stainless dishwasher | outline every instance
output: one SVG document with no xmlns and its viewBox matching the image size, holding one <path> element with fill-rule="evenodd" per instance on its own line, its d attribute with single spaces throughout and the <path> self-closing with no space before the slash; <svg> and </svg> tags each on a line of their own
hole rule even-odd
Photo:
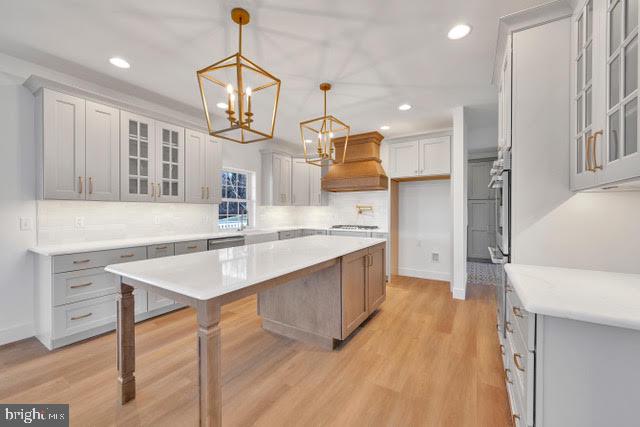
<svg viewBox="0 0 640 427">
<path fill-rule="evenodd" d="M 208 240 L 208 250 L 214 250 L 227 248 L 231 247 L 242 246 L 245 244 L 245 240 L 244 236 L 236 236 L 232 237 L 213 239 Z"/>
</svg>

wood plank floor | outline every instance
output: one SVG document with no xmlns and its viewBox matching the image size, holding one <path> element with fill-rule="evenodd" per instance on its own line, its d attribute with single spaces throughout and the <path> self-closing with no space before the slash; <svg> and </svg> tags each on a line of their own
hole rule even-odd
<svg viewBox="0 0 640 427">
<path fill-rule="evenodd" d="M 452 300 L 447 283 L 395 276 L 389 286 L 386 302 L 352 337 L 335 351 L 329 352 L 263 331 L 256 313 L 256 297 L 250 297 L 224 307 L 222 315 L 223 367 L 223 423 L 230 426 L 503 426 L 511 425 L 495 326 L 495 290 L 490 286 L 472 286 L 466 301 Z M 70 403 L 71 425 L 116 425 L 197 426 L 196 327 L 194 312 L 189 308 L 136 325 L 137 355 L 136 363 L 137 399 L 124 406 L 118 404 L 115 362 L 115 335 L 111 333 L 52 352 L 48 352 L 35 338 L 0 347 L 0 403 Z"/>
</svg>

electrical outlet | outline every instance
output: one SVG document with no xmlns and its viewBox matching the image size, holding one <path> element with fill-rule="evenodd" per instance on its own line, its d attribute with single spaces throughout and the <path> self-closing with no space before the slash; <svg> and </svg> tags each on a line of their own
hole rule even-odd
<svg viewBox="0 0 640 427">
<path fill-rule="evenodd" d="M 23 231 L 31 231 L 33 226 L 32 219 L 33 218 L 27 217 L 20 217 L 20 230 Z"/>
<path fill-rule="evenodd" d="M 85 218 L 80 216 L 79 217 L 75 217 L 75 227 L 78 228 L 84 228 L 85 226 Z"/>
<path fill-rule="evenodd" d="M 436 263 L 439 262 L 439 253 L 435 252 L 432 252 L 431 255 L 431 261 Z"/>
</svg>

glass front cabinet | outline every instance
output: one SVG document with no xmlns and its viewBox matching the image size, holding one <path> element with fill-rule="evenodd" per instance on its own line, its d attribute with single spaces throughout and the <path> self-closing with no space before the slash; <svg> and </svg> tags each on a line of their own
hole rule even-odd
<svg viewBox="0 0 640 427">
<path fill-rule="evenodd" d="M 574 13 L 572 21 L 572 72 L 571 177 L 571 190 L 580 190 L 592 188 L 613 188 L 624 185 L 640 177 L 640 158 L 638 138 L 638 15 L 638 0 L 587 0 L 580 3 Z"/>
</svg>

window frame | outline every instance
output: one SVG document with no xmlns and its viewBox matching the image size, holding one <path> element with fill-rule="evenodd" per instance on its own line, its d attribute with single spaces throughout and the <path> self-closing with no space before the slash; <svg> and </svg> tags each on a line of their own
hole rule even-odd
<svg viewBox="0 0 640 427">
<path fill-rule="evenodd" d="M 253 181 L 254 177 L 252 172 L 233 168 L 227 168 L 223 167 L 220 174 L 220 179 L 221 185 L 220 189 L 221 195 L 220 203 L 218 206 L 218 228 L 223 230 L 230 229 L 236 229 L 241 227 L 248 227 L 253 224 L 253 211 L 254 207 L 253 198 Z M 245 177 L 245 186 L 234 185 L 236 189 L 245 188 L 245 198 L 233 197 L 227 197 L 226 190 L 229 186 L 225 179 L 225 174 L 233 174 Z M 246 212 L 242 221 L 234 221 L 228 222 L 223 220 L 231 218 L 235 215 L 236 217 L 242 214 L 230 214 L 228 208 L 228 203 L 238 203 L 238 212 L 242 203 L 244 203 Z M 221 206 L 227 203 L 227 209 L 226 214 L 221 213 Z M 240 182 L 239 178 L 236 182 Z M 225 215 L 224 219 L 221 215 Z"/>
</svg>

